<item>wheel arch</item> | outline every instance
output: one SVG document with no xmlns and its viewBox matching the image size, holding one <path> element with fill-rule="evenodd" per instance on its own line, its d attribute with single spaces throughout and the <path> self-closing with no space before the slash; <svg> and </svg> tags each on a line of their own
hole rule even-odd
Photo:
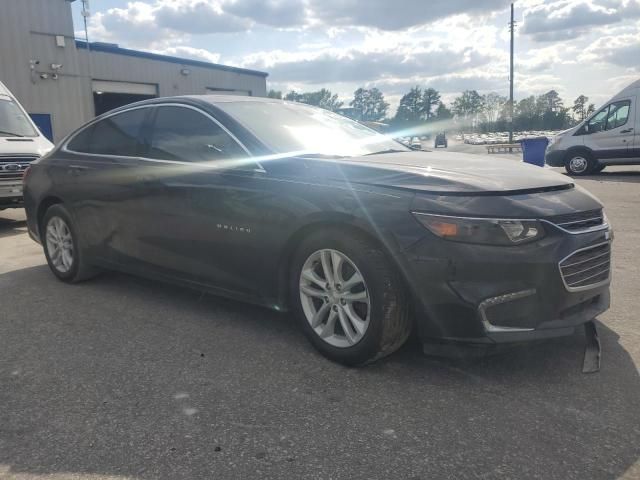
<svg viewBox="0 0 640 480">
<path fill-rule="evenodd" d="M 51 206 L 58 204 L 63 204 L 62 199 L 56 196 L 50 195 L 41 200 L 38 205 L 36 211 L 36 215 L 38 234 L 41 238 L 41 228 L 43 219 L 46 212 Z"/>
<path fill-rule="evenodd" d="M 299 246 L 304 239 L 318 231 L 329 228 L 339 228 L 365 237 L 381 248 L 387 257 L 398 270 L 403 282 L 406 282 L 406 277 L 394 252 L 398 250 L 389 236 L 381 237 L 371 225 L 347 215 L 334 217 L 320 218 L 301 226 L 290 235 L 281 251 L 278 266 L 278 304 L 285 310 L 289 310 L 289 277 L 293 258 Z"/>
<path fill-rule="evenodd" d="M 565 163 L 570 157 L 572 155 L 579 153 L 587 154 L 588 155 L 595 160 L 596 156 L 591 148 L 584 145 L 576 145 L 567 149 L 564 158 Z"/>
</svg>

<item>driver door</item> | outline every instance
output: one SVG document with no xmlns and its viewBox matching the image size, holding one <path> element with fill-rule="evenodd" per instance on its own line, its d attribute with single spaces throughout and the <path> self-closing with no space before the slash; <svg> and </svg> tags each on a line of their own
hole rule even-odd
<svg viewBox="0 0 640 480">
<path fill-rule="evenodd" d="M 212 285 L 222 289 L 251 295 L 255 292 L 244 268 L 250 265 L 254 270 L 254 277 L 260 273 L 255 258 L 260 252 L 261 240 L 256 233 L 267 220 L 262 209 L 265 171 L 251 160 L 247 151 L 218 121 L 203 111 L 187 105 L 173 104 L 157 106 L 147 137 L 147 150 L 140 169 L 144 176 L 136 210 L 137 225 L 136 229 L 137 257 L 159 274 L 200 284 Z"/>
<path fill-rule="evenodd" d="M 618 161 L 628 159 L 630 160 L 633 154 L 635 115 L 635 96 L 627 99 L 618 100 L 606 106 L 593 116 L 586 125 L 585 145 L 593 150 L 598 159 Z"/>
</svg>

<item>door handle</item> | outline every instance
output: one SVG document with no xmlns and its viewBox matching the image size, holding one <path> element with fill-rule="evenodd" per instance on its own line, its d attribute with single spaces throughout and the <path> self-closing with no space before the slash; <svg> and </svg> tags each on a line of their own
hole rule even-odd
<svg viewBox="0 0 640 480">
<path fill-rule="evenodd" d="M 629 129 L 621 130 L 620 133 L 629 133 L 633 131 L 633 128 L 627 128 Z"/>
<path fill-rule="evenodd" d="M 70 173 L 75 176 L 80 175 L 80 173 L 89 169 L 89 167 L 84 165 L 69 165 L 69 173 Z"/>
</svg>

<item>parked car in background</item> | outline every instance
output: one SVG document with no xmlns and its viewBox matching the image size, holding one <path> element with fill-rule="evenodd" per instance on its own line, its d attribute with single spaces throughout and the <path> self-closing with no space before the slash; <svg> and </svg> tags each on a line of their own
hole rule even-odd
<svg viewBox="0 0 640 480">
<path fill-rule="evenodd" d="M 43 136 L 24 109 L 7 88 L 0 81 L 0 209 L 21 207 L 23 203 L 22 198 L 22 181 L 24 172 L 32 161 L 47 153 L 53 148 L 53 144 Z"/>
<path fill-rule="evenodd" d="M 610 257 L 610 230 L 600 202 L 562 174 L 525 164 L 484 158 L 439 151 L 413 151 L 348 118 L 308 105 L 258 97 L 195 96 L 154 99 L 119 108 L 91 121 L 64 140 L 51 154 L 33 162 L 25 178 L 25 203 L 29 235 L 42 244 L 51 273 L 64 282 L 78 282 L 108 268 L 172 282 L 285 311 L 292 311 L 311 343 L 329 359 L 358 366 L 382 357 L 401 347 L 414 327 L 426 347 L 461 342 L 480 347 L 567 335 L 609 307 Z"/>
<path fill-rule="evenodd" d="M 637 80 L 614 96 L 601 108 L 580 124 L 553 137 L 546 151 L 546 164 L 553 166 L 564 166 L 568 173 L 574 175 L 586 175 L 602 171 L 608 165 L 623 165 L 640 164 L 640 110 L 637 105 L 640 98 L 640 80 Z"/>
<path fill-rule="evenodd" d="M 417 137 L 413 137 L 410 143 L 410 147 L 413 149 L 422 149 L 422 144 L 421 140 Z"/>
<path fill-rule="evenodd" d="M 441 146 L 445 148 L 447 148 L 448 144 L 445 132 L 441 132 L 436 135 L 434 143 L 434 148 L 437 148 Z"/>
</svg>

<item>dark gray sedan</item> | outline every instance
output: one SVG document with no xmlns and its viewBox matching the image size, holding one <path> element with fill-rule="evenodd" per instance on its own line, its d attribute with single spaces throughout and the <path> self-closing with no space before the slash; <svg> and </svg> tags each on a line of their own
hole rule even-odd
<svg viewBox="0 0 640 480">
<path fill-rule="evenodd" d="M 34 163 L 25 176 L 25 199 L 30 236 L 42 243 L 52 273 L 65 282 L 83 281 L 104 269 L 120 270 L 294 313 L 311 342 L 328 358 L 351 365 L 365 364 L 392 352 L 403 344 L 414 327 L 426 347 L 463 343 L 486 346 L 565 335 L 609 308 L 610 229 L 599 201 L 565 177 L 543 168 L 474 156 L 441 152 L 415 152 L 353 121 L 321 109 L 277 100 L 240 97 L 207 96 L 154 99 L 117 109 L 91 121 L 64 140 L 52 153 Z"/>
</svg>

